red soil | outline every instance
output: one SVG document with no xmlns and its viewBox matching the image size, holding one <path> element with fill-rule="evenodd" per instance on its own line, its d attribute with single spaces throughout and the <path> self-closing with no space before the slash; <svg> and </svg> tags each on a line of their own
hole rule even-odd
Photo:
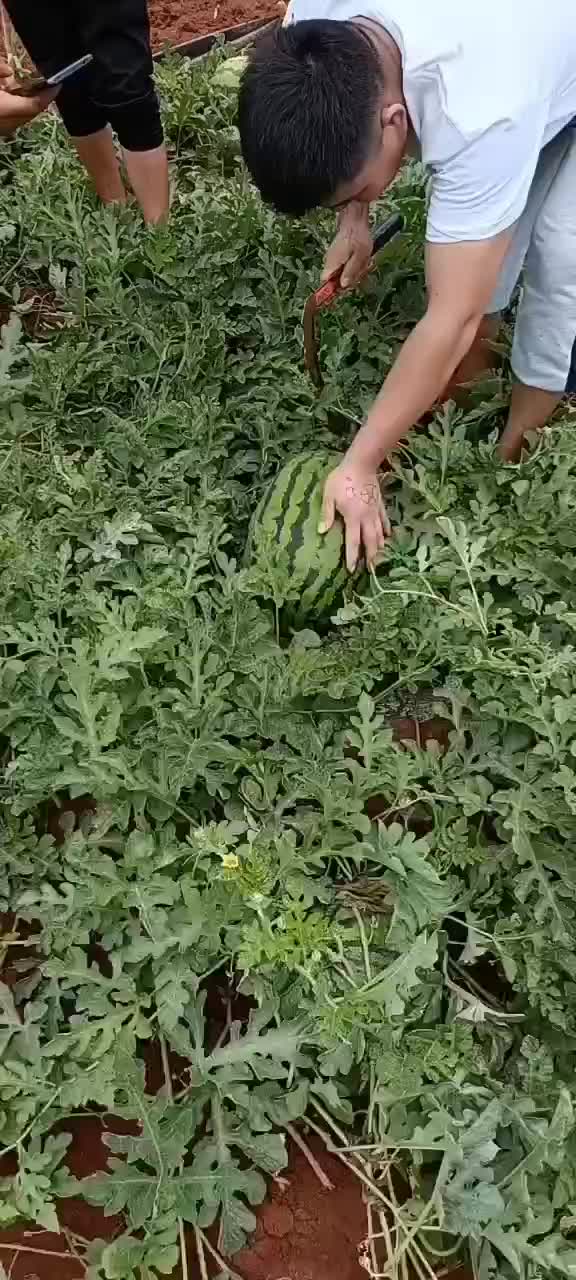
<svg viewBox="0 0 576 1280">
<path fill-rule="evenodd" d="M 81 1199 L 60 1200 L 57 1211 L 63 1234 L 57 1235 L 30 1225 L 26 1228 L 20 1225 L 0 1233 L 0 1260 L 11 1280 L 78 1280 L 85 1275 L 85 1267 L 79 1258 L 74 1257 L 74 1241 L 71 1237 L 85 1241 L 97 1238 L 110 1240 L 122 1233 L 123 1223 L 120 1217 L 105 1217 L 103 1211 Z M 73 1134 L 73 1140 L 67 1154 L 67 1164 L 74 1176 L 81 1178 L 105 1168 L 110 1152 L 101 1141 L 104 1127 L 99 1117 L 87 1115 L 79 1119 L 71 1119 L 62 1125 L 62 1129 Z M 15 1170 L 8 1167 L 4 1159 L 0 1166 L 2 1176 L 13 1174 Z M 117 1121 L 112 1125 L 107 1117 L 108 1127 L 126 1131 L 126 1126 Z M 10 1244 L 15 1244 L 14 1253 L 10 1249 Z M 83 1252 L 80 1244 L 78 1252 Z"/>
<path fill-rule="evenodd" d="M 288 1170 L 272 1185 L 269 1199 L 259 1213 L 257 1230 L 249 1249 L 245 1249 L 234 1257 L 234 1267 L 245 1280 L 361 1280 L 367 1276 L 359 1264 L 359 1249 L 366 1234 L 366 1211 L 362 1201 L 361 1184 L 337 1158 L 326 1153 L 321 1142 L 311 1140 L 309 1145 L 333 1185 L 333 1191 L 325 1190 L 300 1150 L 292 1149 Z"/>
<path fill-rule="evenodd" d="M 205 33 L 216 32 L 237 25 L 262 19 L 279 17 L 276 0 L 149 0 L 149 8 L 153 47 L 156 52 L 166 43 L 179 44 Z"/>
<path fill-rule="evenodd" d="M 272 1181 L 270 1197 L 258 1212 L 258 1225 L 252 1244 L 236 1255 L 233 1261 L 234 1271 L 245 1280 L 361 1280 L 366 1274 L 359 1265 L 359 1248 L 365 1235 L 366 1220 L 359 1182 L 336 1158 L 325 1153 L 321 1143 L 312 1142 L 313 1151 L 333 1185 L 334 1191 L 324 1190 L 304 1156 L 295 1148 L 291 1150 L 289 1168 L 277 1179 Z M 81 1241 L 116 1238 L 124 1229 L 121 1217 L 106 1217 L 102 1211 L 80 1199 L 64 1199 L 57 1206 L 63 1234 L 55 1235 L 32 1226 L 27 1229 L 21 1226 L 0 1233 L 0 1262 L 13 1280 L 81 1280 L 86 1271 L 80 1257 L 74 1257 L 75 1246 L 82 1253 Z M 105 1127 L 99 1117 L 88 1116 L 63 1123 L 62 1128 L 74 1135 L 66 1160 L 71 1170 L 79 1179 L 104 1168 L 110 1152 L 101 1140 Z M 192 1230 L 188 1234 L 189 1280 L 199 1280 Z M 124 1132 L 130 1127 L 111 1117 L 106 1117 L 106 1128 Z M 16 1168 L 6 1160 L 1 1162 L 0 1175 L 13 1175 Z M 180 1280 L 179 1268 L 172 1280 Z M 210 1277 L 216 1272 L 209 1267 Z"/>
<path fill-rule="evenodd" d="M 413 742 L 422 748 L 431 742 L 436 743 L 441 751 L 447 750 L 449 743 L 449 736 L 453 728 L 452 723 L 446 719 L 438 717 L 420 722 L 412 718 L 394 718 L 390 721 L 395 741 L 402 742 Z"/>
</svg>

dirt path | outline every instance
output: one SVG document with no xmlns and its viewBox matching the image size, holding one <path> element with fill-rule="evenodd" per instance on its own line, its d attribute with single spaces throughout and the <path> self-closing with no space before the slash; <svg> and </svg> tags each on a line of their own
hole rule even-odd
<svg viewBox="0 0 576 1280">
<path fill-rule="evenodd" d="M 205 33 L 222 30 L 228 27 L 262 18 L 279 16 L 275 0 L 148 0 L 154 50 L 159 50 L 165 42 L 178 44 Z"/>
</svg>

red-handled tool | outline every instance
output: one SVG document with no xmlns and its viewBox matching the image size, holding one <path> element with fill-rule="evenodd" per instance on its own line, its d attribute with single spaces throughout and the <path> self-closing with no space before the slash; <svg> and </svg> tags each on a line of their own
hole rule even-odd
<svg viewBox="0 0 576 1280">
<path fill-rule="evenodd" d="M 316 386 L 321 389 L 323 383 L 319 361 L 319 340 L 317 322 L 318 312 L 332 304 L 344 291 L 341 284 L 342 267 L 340 268 L 309 297 L 305 305 L 303 322 L 304 334 L 304 358 L 305 366 Z M 374 234 L 370 270 L 377 266 L 377 254 L 403 229 L 404 221 L 400 214 L 395 214 L 379 227 Z"/>
</svg>

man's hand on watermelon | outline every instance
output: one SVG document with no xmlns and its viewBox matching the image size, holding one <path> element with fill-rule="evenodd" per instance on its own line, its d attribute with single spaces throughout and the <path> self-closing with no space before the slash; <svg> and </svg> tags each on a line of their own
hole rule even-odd
<svg viewBox="0 0 576 1280">
<path fill-rule="evenodd" d="M 483 316 L 487 310 L 511 236 L 512 229 L 486 241 L 449 244 L 428 244 L 426 252 L 428 310 L 405 342 L 378 396 L 339 467 L 331 473 L 326 484 L 323 528 L 329 529 L 337 512 L 346 525 L 346 552 L 348 569 L 353 570 L 362 551 L 368 564 L 372 563 L 389 531 L 389 525 L 379 492 L 377 474 L 383 460 L 438 398 L 471 345 Z"/>
<path fill-rule="evenodd" d="M 325 534 L 332 526 L 338 513 L 345 523 L 346 561 L 348 571 L 353 572 L 362 554 L 369 566 L 373 563 L 391 531 L 390 525 L 381 493 L 377 471 L 347 464 L 345 459 L 343 464 L 331 472 L 326 483 L 324 494 L 323 517 L 320 532 Z"/>
</svg>

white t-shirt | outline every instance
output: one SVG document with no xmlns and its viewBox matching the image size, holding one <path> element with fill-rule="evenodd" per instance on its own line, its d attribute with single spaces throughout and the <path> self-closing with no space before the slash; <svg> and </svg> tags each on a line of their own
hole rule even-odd
<svg viewBox="0 0 576 1280">
<path fill-rule="evenodd" d="M 422 0 L 291 0 L 285 22 L 313 19 L 349 20 L 361 16 L 381 24 L 396 41 L 402 56 L 404 96 L 425 164 L 430 167 L 433 177 L 427 232 L 429 241 L 444 243 L 488 239 L 512 226 L 524 209 L 541 148 L 576 117 L 576 0 Z"/>
</svg>

